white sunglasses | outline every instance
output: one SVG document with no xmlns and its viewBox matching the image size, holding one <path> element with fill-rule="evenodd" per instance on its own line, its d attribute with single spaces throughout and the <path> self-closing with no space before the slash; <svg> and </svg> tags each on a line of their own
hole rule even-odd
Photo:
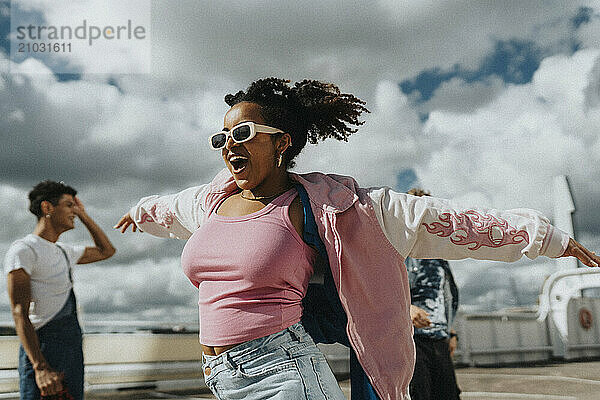
<svg viewBox="0 0 600 400">
<path fill-rule="evenodd" d="M 248 141 L 255 137 L 257 133 L 265 133 L 269 134 L 284 133 L 284 132 L 276 128 L 251 122 L 244 122 L 237 125 L 228 131 L 223 130 L 210 136 L 209 141 L 210 145 L 213 150 L 219 150 L 225 147 L 230 136 L 235 143 L 243 143 Z"/>
</svg>

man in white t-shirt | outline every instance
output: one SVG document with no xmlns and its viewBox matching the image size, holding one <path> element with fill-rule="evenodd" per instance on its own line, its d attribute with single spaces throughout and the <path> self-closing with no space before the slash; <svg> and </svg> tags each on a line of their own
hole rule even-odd
<svg viewBox="0 0 600 400">
<path fill-rule="evenodd" d="M 20 391 L 22 400 L 37 400 L 42 395 L 60 394 L 66 387 L 75 400 L 83 400 L 83 366 L 82 337 L 76 311 L 76 301 L 73 291 L 71 267 L 76 264 L 85 264 L 107 259 L 116 252 L 105 234 L 85 211 L 83 204 L 76 196 L 77 191 L 61 182 L 45 181 L 36 185 L 29 194 L 30 210 L 38 219 L 33 233 L 13 242 L 5 257 L 4 269 L 7 276 L 8 292 L 16 330 L 21 342 L 19 358 Z M 79 218 L 89 232 L 94 242 L 94 247 L 74 246 L 58 242 L 59 236 L 64 232 L 74 228 L 75 217 Z"/>
</svg>

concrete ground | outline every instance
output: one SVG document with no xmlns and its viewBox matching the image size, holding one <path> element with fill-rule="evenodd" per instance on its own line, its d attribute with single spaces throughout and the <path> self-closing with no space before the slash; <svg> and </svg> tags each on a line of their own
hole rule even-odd
<svg viewBox="0 0 600 400">
<path fill-rule="evenodd" d="M 600 400 L 600 361 L 593 362 L 579 362 L 548 364 L 541 366 L 526 367 L 484 368 L 466 368 L 457 370 L 457 377 L 461 388 L 463 392 L 462 399 L 496 399 L 569 400 Z"/>
<path fill-rule="evenodd" d="M 459 384 L 463 392 L 461 396 L 463 400 L 574 400 L 600 400 L 600 361 L 560 363 L 528 367 L 476 368 L 460 368 L 456 371 Z M 126 399 L 135 400 L 166 399 L 180 399 L 184 400 L 205 399 L 215 399 L 206 389 L 194 391 L 179 392 L 175 391 L 148 391 L 109 393 L 87 393 L 86 400 Z M 350 398 L 350 384 L 349 380 L 339 382 L 348 399 Z"/>
<path fill-rule="evenodd" d="M 558 400 L 600 400 L 600 360 L 591 362 L 579 362 L 548 364 L 529 367 L 475 368 L 457 368 L 457 378 L 462 391 L 461 399 L 466 400 Z M 215 399 L 209 393 L 183 394 L 185 393 L 141 393 L 122 398 L 145 400 L 150 399 Z M 350 383 L 348 379 L 339 383 L 348 399 L 350 398 Z M 97 397 L 89 396 L 88 399 L 100 399 L 106 397 Z"/>
<path fill-rule="evenodd" d="M 600 361 L 586 362 L 560 363 L 529 367 L 477 368 L 461 368 L 456 371 L 459 384 L 463 392 L 460 399 L 495 400 L 596 400 L 600 399 Z M 206 393 L 192 397 L 148 397 L 139 399 L 162 398 L 199 399 L 206 399 L 215 398 Z M 350 381 L 346 380 L 339 383 L 348 399 L 350 398 Z"/>
</svg>

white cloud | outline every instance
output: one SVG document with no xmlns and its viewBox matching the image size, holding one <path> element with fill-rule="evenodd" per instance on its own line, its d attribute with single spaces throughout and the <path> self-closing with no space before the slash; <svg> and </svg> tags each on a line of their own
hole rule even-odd
<svg viewBox="0 0 600 400">
<path fill-rule="evenodd" d="M 600 17 L 599 13 L 600 7 L 600 1 L 594 0 L 589 2 L 589 6 L 593 8 L 593 15 L 591 19 L 588 23 L 581 26 L 577 32 L 577 39 L 581 41 L 582 45 L 585 47 L 597 47 L 600 42 Z"/>
<path fill-rule="evenodd" d="M 597 79 L 589 73 L 598 61 L 599 51 L 579 51 L 570 57 L 558 55 L 545 59 L 530 84 L 507 87 L 495 100 L 471 113 L 432 112 L 424 130 L 426 139 L 441 147 L 437 149 L 431 147 L 430 158 L 418 168 L 419 176 L 427 187 L 438 188 L 443 196 L 455 196 L 465 192 L 480 191 L 490 198 L 494 206 L 500 208 L 511 208 L 522 206 L 540 209 L 548 214 L 552 210 L 551 184 L 553 176 L 563 174 L 569 175 L 577 188 L 586 188 L 584 192 L 591 191 L 598 181 L 589 177 L 600 176 L 600 168 L 592 162 L 582 164 L 581 160 L 592 160 L 596 158 L 591 149 L 597 142 L 599 107 L 590 107 L 585 100 L 585 91 L 591 79 Z"/>
<path fill-rule="evenodd" d="M 206 3 L 200 8 L 195 1 L 180 1 L 175 8 L 168 2 L 153 2 L 153 18 L 160 16 L 160 21 L 155 20 L 153 42 L 153 72 L 163 80 L 180 79 L 205 82 L 215 76 L 229 76 L 242 85 L 257 78 L 272 75 L 300 79 L 307 77 L 332 80 L 344 87 L 347 81 L 352 91 L 371 100 L 378 80 L 400 80 L 413 76 L 424 69 L 435 67 L 448 68 L 457 63 L 469 68 L 477 66 L 483 54 L 492 48 L 496 39 L 523 38 L 537 40 L 548 36 L 539 34 L 539 26 L 550 23 L 560 38 L 566 36 L 567 24 L 557 26 L 556 21 L 574 13 L 578 6 L 568 1 L 549 1 L 541 8 L 538 3 L 506 1 L 474 5 L 469 1 L 432 2 L 435 6 L 426 6 L 429 2 L 405 1 L 401 2 L 383 1 L 372 3 L 340 1 L 284 3 L 280 2 Z"/>
<path fill-rule="evenodd" d="M 193 310 L 197 299 L 197 291 L 182 273 L 178 257 L 155 259 L 140 259 L 132 263 L 109 266 L 100 264 L 78 267 L 74 276 L 76 282 L 75 289 L 84 314 L 109 314 L 113 312 L 118 312 L 133 320 L 142 320 L 144 313 L 153 313 L 157 309 L 168 307 L 188 306 L 188 315 L 178 315 L 186 321 L 193 321 L 197 319 L 196 314 Z"/>
<path fill-rule="evenodd" d="M 23 111 L 24 110 L 17 109 L 11 112 L 7 115 L 7 119 L 10 121 L 14 121 L 23 122 L 24 120 L 25 115 Z"/>
<path fill-rule="evenodd" d="M 16 74 L 35 75 L 39 75 L 36 77 L 40 82 L 43 78 L 41 77 L 45 75 L 45 79 L 53 81 L 55 78 L 52 74 L 52 70 L 45 64 L 41 61 L 37 59 L 32 58 L 28 58 L 19 64 L 13 63 L 10 64 L 10 72 Z"/>
<path fill-rule="evenodd" d="M 454 78 L 441 84 L 435 91 L 435 96 L 425 103 L 417 105 L 422 112 L 441 111 L 446 111 L 466 114 L 471 113 L 492 101 L 504 89 L 504 85 L 501 79 L 497 77 L 490 77 L 483 81 L 477 81 L 469 83 L 459 78 Z"/>
<path fill-rule="evenodd" d="M 10 242 L 16 237 L 12 235 L 23 235 L 31 230 L 25 227 L 35 220 L 33 214 L 28 213 L 28 207 L 27 192 L 21 189 L 5 184 L 0 184 L 0 198 L 2 202 L 2 207 L 0 207 L 0 219 L 6 227 L 12 227 L 9 229 L 2 229 L 0 232 L 0 245 Z M 0 249 L 0 254 L 4 254 L 7 247 Z"/>
<path fill-rule="evenodd" d="M 555 261 L 543 258 L 533 261 L 525 259 L 515 263 L 509 263 L 473 260 L 450 261 L 450 265 L 459 289 L 461 309 L 466 312 L 477 311 L 487 311 L 520 305 L 533 305 L 537 304 L 539 293 L 542 285 L 546 278 L 559 269 Z"/>
<path fill-rule="evenodd" d="M 3 2 L 1 3 L 0 4 L 0 16 L 6 18 L 10 18 L 10 8 L 8 5 L 8 3 Z"/>
<path fill-rule="evenodd" d="M 363 114 L 363 118 L 366 122 L 357 133 L 351 135 L 347 143 L 330 140 L 320 143 L 315 146 L 308 145 L 298 159 L 298 170 L 302 171 L 317 170 L 351 175 L 357 179 L 360 184 L 367 186 L 384 185 L 393 186 L 396 182 L 396 174 L 405 168 L 411 167 L 421 154 L 422 150 L 417 139 L 420 128 L 420 123 L 415 110 L 411 108 L 406 97 L 400 90 L 397 84 L 389 81 L 383 81 L 378 84 L 376 89 L 375 100 L 371 106 L 372 114 Z"/>
</svg>

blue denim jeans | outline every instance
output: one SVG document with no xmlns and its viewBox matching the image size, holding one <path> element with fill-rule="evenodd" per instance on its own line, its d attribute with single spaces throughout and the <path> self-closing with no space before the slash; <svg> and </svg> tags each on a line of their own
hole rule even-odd
<svg viewBox="0 0 600 400">
<path fill-rule="evenodd" d="M 84 368 L 82 346 L 82 335 L 76 313 L 50 322 L 36 331 L 40 344 L 41 351 L 49 365 L 55 370 L 65 374 L 64 382 L 75 400 L 83 400 Z M 19 364 L 18 368 L 20 379 L 20 400 L 37 400 L 41 397 L 35 379 L 35 375 L 31 363 L 22 346 L 19 351 Z"/>
<path fill-rule="evenodd" d="M 233 400 L 237 399 L 252 400 L 270 399 L 275 400 L 346 400 L 324 356 L 304 329 L 300 322 L 277 333 L 243 343 L 215 357 L 203 357 L 204 380 L 218 400 Z"/>
</svg>

